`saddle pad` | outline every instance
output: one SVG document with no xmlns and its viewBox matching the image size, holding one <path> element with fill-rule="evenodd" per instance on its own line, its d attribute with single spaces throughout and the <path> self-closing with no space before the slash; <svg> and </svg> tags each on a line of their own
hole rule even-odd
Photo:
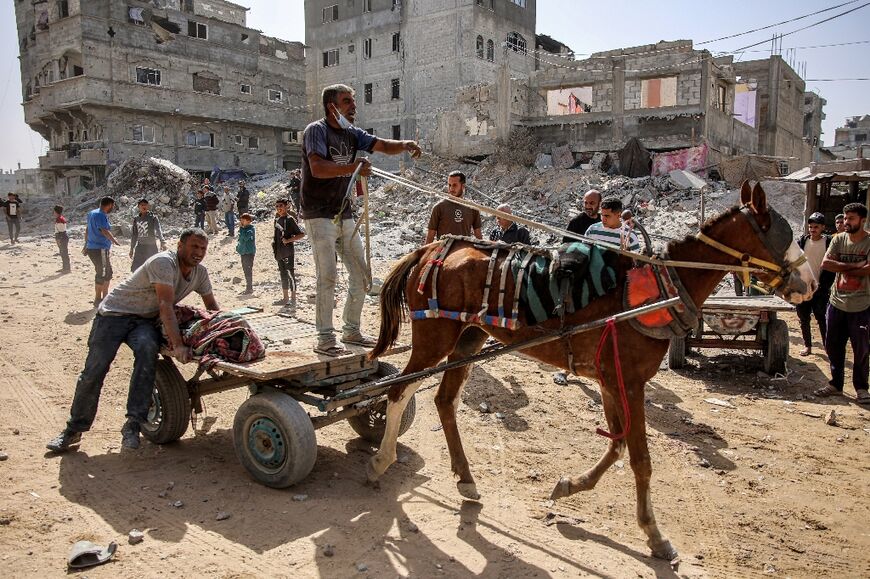
<svg viewBox="0 0 870 579">
<path fill-rule="evenodd" d="M 648 264 L 641 267 L 632 268 L 627 275 L 627 297 L 628 307 L 632 309 L 673 296 L 662 296 L 662 292 L 652 266 Z M 668 308 L 654 311 L 635 318 L 639 323 L 646 327 L 657 328 L 668 326 L 674 319 Z"/>
</svg>

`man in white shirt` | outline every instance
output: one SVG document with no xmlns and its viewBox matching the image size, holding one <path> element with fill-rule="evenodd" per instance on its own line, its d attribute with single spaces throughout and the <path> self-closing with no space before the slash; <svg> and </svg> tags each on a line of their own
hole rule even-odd
<svg viewBox="0 0 870 579">
<path fill-rule="evenodd" d="M 826 312 L 829 299 L 830 288 L 834 280 L 835 274 L 821 269 L 821 264 L 831 241 L 831 237 L 823 233 L 825 225 L 825 217 L 822 213 L 816 212 L 808 217 L 807 226 L 808 233 L 800 237 L 797 242 L 799 246 L 803 251 L 815 277 L 818 281 L 819 285 L 811 300 L 803 302 L 796 307 L 805 348 L 800 352 L 800 356 L 809 356 L 812 352 L 811 317 L 815 318 L 819 328 L 823 346 L 825 342 L 826 328 Z"/>
</svg>

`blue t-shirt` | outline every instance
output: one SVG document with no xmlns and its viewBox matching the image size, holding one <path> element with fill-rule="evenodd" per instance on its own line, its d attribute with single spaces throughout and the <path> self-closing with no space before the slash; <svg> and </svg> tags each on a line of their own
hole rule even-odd
<svg viewBox="0 0 870 579">
<path fill-rule="evenodd" d="M 307 155 L 316 154 L 323 159 L 342 165 L 353 164 L 358 150 L 366 151 L 371 153 L 377 141 L 376 137 L 354 126 L 347 129 L 337 129 L 330 126 L 324 118 L 308 125 L 303 134 L 302 154 L 301 210 L 303 219 L 324 218 L 333 218 L 340 210 L 344 219 L 352 217 L 349 205 L 342 204 L 351 176 L 324 179 L 313 177 Z"/>
<path fill-rule="evenodd" d="M 106 213 L 99 208 L 89 211 L 87 218 L 87 232 L 86 249 L 110 249 L 112 244 L 111 240 L 102 234 L 100 229 L 111 231 L 111 227 Z"/>
</svg>

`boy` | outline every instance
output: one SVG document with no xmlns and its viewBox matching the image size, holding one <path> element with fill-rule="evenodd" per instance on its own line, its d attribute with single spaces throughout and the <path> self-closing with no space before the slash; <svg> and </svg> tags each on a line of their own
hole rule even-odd
<svg viewBox="0 0 870 579">
<path fill-rule="evenodd" d="M 138 206 L 139 213 L 133 220 L 131 230 L 131 238 L 130 257 L 132 258 L 131 271 L 135 271 L 149 258 L 157 253 L 157 241 L 159 240 L 162 252 L 166 250 L 165 239 L 158 218 L 150 212 L 150 205 L 147 199 L 139 199 Z"/>
<path fill-rule="evenodd" d="M 294 242 L 303 238 L 305 234 L 298 225 L 295 219 L 288 212 L 289 199 L 282 198 L 276 201 L 276 217 L 274 223 L 274 232 L 272 245 L 275 258 L 277 262 L 282 285 L 283 298 L 273 303 L 275 305 L 286 305 L 296 300 L 296 286 L 294 269 L 295 261 Z M 292 291 L 288 297 L 288 290 Z"/>
<path fill-rule="evenodd" d="M 623 227 L 621 220 L 623 205 L 621 200 L 617 198 L 609 198 L 602 201 L 600 207 L 600 222 L 591 224 L 586 230 L 585 237 L 593 240 L 611 244 L 626 250 L 639 253 L 641 248 L 637 236 L 631 231 Z"/>
<path fill-rule="evenodd" d="M 71 269 L 68 248 L 69 238 L 66 229 L 67 225 L 67 221 L 63 214 L 64 207 L 57 205 L 53 208 L 55 220 L 54 227 L 55 235 L 55 239 L 58 246 L 60 255 L 62 262 L 62 268 L 57 272 L 62 274 L 70 273 Z"/>
<path fill-rule="evenodd" d="M 18 238 L 20 231 L 21 200 L 16 193 L 8 192 L 6 201 L 2 203 L 5 209 L 6 217 L 10 240 L 10 244 L 18 243 Z"/>
<path fill-rule="evenodd" d="M 193 205 L 193 209 L 195 217 L 195 222 L 194 227 L 202 229 L 205 229 L 205 225 L 206 203 L 204 197 L 204 191 L 201 189 L 197 190 Z"/>
<path fill-rule="evenodd" d="M 239 235 L 236 250 L 240 255 L 242 267 L 246 283 L 246 289 L 240 294 L 245 295 L 249 295 L 253 293 L 252 284 L 252 276 L 254 259 L 256 250 L 255 239 L 255 229 L 252 224 L 253 218 L 250 213 L 243 213 L 240 217 L 240 222 Z"/>
</svg>

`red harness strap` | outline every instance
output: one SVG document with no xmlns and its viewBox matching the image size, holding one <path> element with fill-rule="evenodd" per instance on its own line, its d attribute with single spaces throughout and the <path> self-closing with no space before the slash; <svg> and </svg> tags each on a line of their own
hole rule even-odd
<svg viewBox="0 0 870 579">
<path fill-rule="evenodd" d="M 596 428 L 596 433 L 612 440 L 621 440 L 626 436 L 630 428 L 630 411 L 628 402 L 622 373 L 618 347 L 618 339 L 615 318 L 609 318 L 603 331 L 597 348 L 595 360 L 595 365 L 598 376 L 599 383 L 603 390 L 604 386 L 603 375 L 601 369 L 601 357 L 603 348 L 609 334 L 612 342 L 614 363 L 620 397 L 624 413 L 625 425 L 623 431 L 618 434 L 612 434 L 601 428 Z"/>
</svg>

